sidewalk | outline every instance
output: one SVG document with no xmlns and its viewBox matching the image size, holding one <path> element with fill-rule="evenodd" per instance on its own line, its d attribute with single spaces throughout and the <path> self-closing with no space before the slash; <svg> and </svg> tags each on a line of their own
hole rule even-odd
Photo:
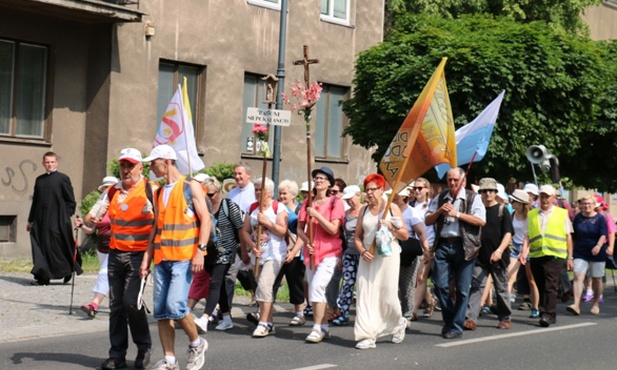
<svg viewBox="0 0 617 370">
<path fill-rule="evenodd" d="M 81 305 L 90 301 L 93 295 L 91 290 L 96 280 L 96 274 L 85 274 L 76 277 L 73 304 L 73 313 L 69 314 L 71 291 L 71 283 L 64 285 L 61 280 L 55 280 L 48 286 L 31 286 L 32 275 L 25 273 L 9 273 L 1 272 L 0 277 L 0 316 L 0 343 L 16 342 L 33 339 L 104 331 L 108 330 L 109 311 L 107 299 L 100 308 L 95 319 L 89 319 L 80 309 Z M 247 312 L 253 312 L 254 308 L 246 306 L 249 301 L 249 297 L 243 296 L 235 296 L 234 301 L 236 305 L 232 310 L 232 316 L 242 320 Z M 152 310 L 152 286 L 150 281 L 146 291 L 146 304 Z M 277 304 L 274 309 L 278 312 L 291 310 L 293 306 L 287 303 Z M 155 322 L 150 313 L 149 318 L 151 324 Z M 204 308 L 200 303 L 198 313 Z"/>
</svg>

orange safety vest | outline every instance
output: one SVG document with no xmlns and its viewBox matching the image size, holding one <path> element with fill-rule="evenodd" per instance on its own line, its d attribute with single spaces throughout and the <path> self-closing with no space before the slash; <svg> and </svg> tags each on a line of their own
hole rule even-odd
<svg viewBox="0 0 617 370">
<path fill-rule="evenodd" d="M 154 263 L 157 264 L 164 260 L 171 261 L 182 261 L 191 260 L 196 252 L 199 235 L 198 219 L 193 208 L 188 205 L 184 196 L 183 190 L 184 177 L 177 181 L 170 194 L 166 207 L 164 207 L 163 196 L 163 188 L 155 198 L 158 209 L 157 231 L 154 242 Z"/>
<path fill-rule="evenodd" d="M 135 252 L 144 251 L 148 248 L 149 237 L 154 224 L 154 213 L 149 213 L 145 214 L 142 212 L 148 201 L 146 194 L 145 181 L 140 181 L 128 194 L 122 203 L 118 203 L 117 198 L 121 191 L 115 191 L 113 198 L 109 200 L 109 206 L 108 211 L 111 222 L 110 229 L 110 248 L 128 252 Z"/>
</svg>

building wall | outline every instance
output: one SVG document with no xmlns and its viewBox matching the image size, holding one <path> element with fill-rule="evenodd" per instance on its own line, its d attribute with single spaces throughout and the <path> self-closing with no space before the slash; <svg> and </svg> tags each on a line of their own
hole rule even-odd
<svg viewBox="0 0 617 370">
<path fill-rule="evenodd" d="M 105 51 L 105 44 L 99 45 L 103 50 L 92 48 L 92 41 L 100 37 L 100 33 L 109 34 L 109 28 L 101 25 L 89 25 L 76 22 L 55 20 L 47 17 L 3 10 L 0 25 L 0 38 L 48 45 L 50 62 L 48 71 L 52 105 L 47 107 L 48 122 L 51 126 L 51 134 L 47 140 L 33 141 L 0 140 L 0 216 L 17 216 L 17 234 L 15 243 L 0 243 L 0 258 L 29 255 L 30 251 L 29 235 L 25 232 L 35 178 L 44 171 L 42 164 L 42 155 L 49 150 L 56 151 L 59 161 L 59 171 L 66 173 L 71 178 L 77 200 L 81 198 L 84 178 L 88 176 L 88 168 L 84 160 L 85 143 L 84 139 L 89 125 L 105 124 L 105 121 L 91 122 L 89 115 L 100 115 L 100 110 L 91 105 L 97 101 L 96 90 L 100 88 L 101 84 L 93 86 L 88 67 L 89 58 L 93 55 L 103 56 L 103 60 L 109 60 L 109 48 Z"/>
<path fill-rule="evenodd" d="M 602 40 L 617 39 L 617 1 L 613 0 L 609 1 L 604 1 L 602 5 L 597 6 L 586 9 L 582 17 L 589 26 L 591 38 L 595 40 Z"/>
<path fill-rule="evenodd" d="M 158 65 L 160 58 L 206 66 L 206 93 L 205 106 L 202 112 L 205 124 L 198 139 L 198 150 L 203 153 L 206 166 L 222 161 L 230 163 L 239 161 L 242 146 L 240 126 L 244 120 L 242 106 L 243 82 L 245 72 L 260 74 L 276 74 L 278 49 L 280 12 L 251 4 L 244 0 L 226 1 L 203 1 L 199 7 L 189 3 L 166 1 L 142 4 L 142 10 L 149 14 L 145 19 L 156 27 L 155 37 L 145 39 L 142 24 L 125 24 L 117 27 L 117 48 L 120 59 L 114 64 L 111 79 L 110 139 L 108 158 L 114 158 L 121 147 L 131 145 L 148 152 L 154 137 L 157 124 L 156 119 Z M 290 1 L 289 6 L 285 65 L 286 75 L 285 85 L 303 78 L 303 68 L 293 65 L 293 61 L 302 58 L 302 45 L 309 44 L 311 57 L 320 59 L 320 63 L 311 66 L 311 80 L 350 87 L 353 76 L 353 66 L 357 53 L 382 40 L 383 1 L 360 0 L 352 2 L 352 26 L 342 26 L 320 21 L 320 0 L 301 1 Z M 294 115 L 291 127 L 282 129 L 282 160 L 280 164 L 280 179 L 289 178 L 299 181 L 305 180 L 306 145 L 304 124 L 299 116 Z M 354 183 L 360 182 L 364 175 L 374 170 L 376 165 L 370 160 L 370 151 L 352 145 L 348 139 L 346 151 L 348 159 L 338 163 L 327 163 L 334 169 L 336 174 Z M 261 168 L 259 161 L 244 157 L 257 168 Z M 126 120 L 131 116 L 130 127 Z"/>
<path fill-rule="evenodd" d="M 151 148 L 158 124 L 156 117 L 159 61 L 163 59 L 206 66 L 205 98 L 201 112 L 204 127 L 200 127 L 197 144 L 207 166 L 220 162 L 249 161 L 258 173 L 262 162 L 255 158 L 241 158 L 241 125 L 244 119 L 242 105 L 244 73 L 277 74 L 280 11 L 252 5 L 245 0 L 202 0 L 184 1 L 160 0 L 153 2 L 141 2 L 139 10 L 147 13 L 142 23 L 109 24 L 80 22 L 69 17 L 55 17 L 55 13 L 36 15 L 18 10 L 0 8 L 0 37 L 51 45 L 52 104 L 47 114 L 52 126 L 49 142 L 32 143 L 0 141 L 0 215 L 17 215 L 17 239 L 15 243 L 0 243 L 0 258 L 30 257 L 30 240 L 25 230 L 35 178 L 43 172 L 42 154 L 51 149 L 59 155 L 59 170 L 71 176 L 77 201 L 95 188 L 107 173 L 107 163 L 117 157 L 121 148 L 129 146 L 148 152 Z M 311 66 L 311 80 L 351 88 L 354 61 L 358 53 L 382 40 L 384 0 L 352 0 L 350 27 L 320 21 L 320 0 L 289 1 L 288 18 L 285 86 L 303 78 L 303 67 L 293 65 L 293 61 L 302 58 L 302 45 L 309 45 L 311 57 L 320 59 L 320 63 Z M 304 123 L 299 116 L 293 115 L 292 126 L 282 129 L 280 179 L 290 178 L 300 182 L 306 180 L 306 145 Z M 312 163 L 313 168 L 327 165 L 350 183 L 360 183 L 365 175 L 377 169 L 370 157 L 372 152 L 353 145 L 348 138 L 344 157 L 342 161 Z M 148 20 L 155 26 L 155 36 L 146 39 L 143 28 Z M 268 177 L 273 166 L 269 163 Z"/>
</svg>

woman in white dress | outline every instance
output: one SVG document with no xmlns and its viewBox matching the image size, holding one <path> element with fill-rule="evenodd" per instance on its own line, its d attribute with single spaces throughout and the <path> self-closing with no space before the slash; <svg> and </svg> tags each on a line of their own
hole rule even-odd
<svg viewBox="0 0 617 370">
<path fill-rule="evenodd" d="M 354 243 L 360 254 L 360 259 L 357 276 L 357 292 L 356 319 L 354 327 L 355 340 L 358 341 L 356 348 L 361 349 L 375 348 L 376 339 L 383 336 L 392 335 L 392 343 L 401 343 L 404 339 L 407 320 L 403 317 L 400 302 L 398 298 L 398 282 L 400 263 L 400 247 L 397 240 L 406 240 L 408 236 L 408 231 L 403 225 L 400 209 L 393 203 L 385 220 L 381 220 L 386 203 L 382 198 L 385 185 L 385 178 L 378 174 L 371 174 L 364 179 L 364 188 L 368 205 L 362 208 L 354 237 Z M 384 224 L 393 236 L 391 244 L 392 252 L 389 256 L 380 255 L 375 247 L 374 253 L 370 251 L 380 224 Z"/>
</svg>

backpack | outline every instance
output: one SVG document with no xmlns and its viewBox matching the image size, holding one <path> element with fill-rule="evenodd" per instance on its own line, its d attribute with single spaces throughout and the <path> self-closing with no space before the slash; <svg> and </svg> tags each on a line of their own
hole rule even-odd
<svg viewBox="0 0 617 370">
<path fill-rule="evenodd" d="M 259 207 L 259 201 L 255 202 L 250 205 L 248 213 L 249 215 L 255 210 Z M 278 202 L 277 200 L 273 200 L 272 207 L 274 211 L 275 214 L 278 214 Z"/>
<path fill-rule="evenodd" d="M 214 216 L 212 209 L 212 204 L 209 198 L 206 195 L 205 199 L 207 206 L 208 212 L 210 216 L 211 222 L 211 228 L 208 240 L 206 245 L 207 245 L 209 252 L 212 248 L 216 248 L 219 238 L 220 240 L 221 235 L 220 231 L 217 226 L 217 220 Z M 182 187 L 183 194 L 185 201 L 187 204 L 187 210 L 191 210 L 195 215 L 195 211 L 192 199 L 192 192 L 190 186 L 191 182 L 193 179 L 187 176 L 184 180 Z M 162 187 L 157 190 L 156 198 L 158 199 L 163 188 Z M 198 216 L 196 221 L 198 229 L 200 226 L 200 220 Z"/>
</svg>

